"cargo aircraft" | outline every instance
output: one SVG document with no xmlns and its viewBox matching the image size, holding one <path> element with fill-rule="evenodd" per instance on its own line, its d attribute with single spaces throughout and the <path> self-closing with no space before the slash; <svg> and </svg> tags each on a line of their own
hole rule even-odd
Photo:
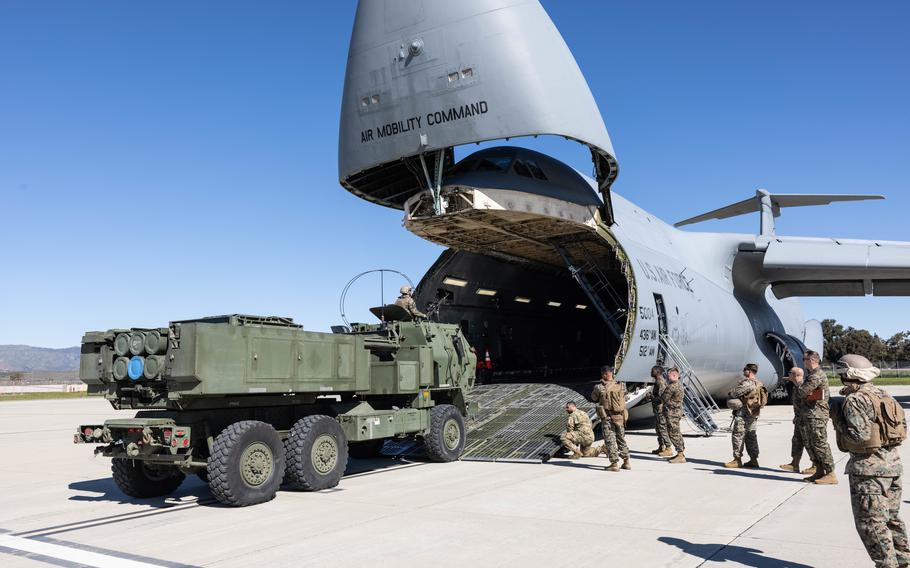
<svg viewBox="0 0 910 568">
<path fill-rule="evenodd" d="M 910 294 L 910 243 L 776 235 L 775 220 L 785 209 L 883 197 L 879 196 L 775 194 L 760 188 L 747 199 L 671 225 L 610 190 L 620 170 L 604 121 L 585 79 L 563 39 L 538 0 L 371 0 L 359 2 L 349 50 L 340 121 L 339 182 L 353 194 L 382 206 L 403 209 L 405 228 L 422 238 L 448 247 L 417 285 L 418 304 L 433 305 L 440 321 L 459 323 L 482 359 L 491 361 L 493 378 L 500 381 L 560 381 L 574 375 L 593 379 L 600 364 L 614 364 L 623 381 L 646 383 L 655 363 L 680 363 L 710 394 L 722 396 L 747 362 L 758 362 L 760 379 L 773 391 L 792 365 L 801 365 L 804 349 L 822 350 L 821 323 L 803 319 L 799 296 L 902 296 Z M 565 137 L 590 149 L 593 177 L 588 177 L 552 157 L 514 145 L 485 148 L 455 162 L 455 146 L 541 135 Z M 678 226 L 754 213 L 760 220 L 757 234 L 691 232 Z"/>
</svg>

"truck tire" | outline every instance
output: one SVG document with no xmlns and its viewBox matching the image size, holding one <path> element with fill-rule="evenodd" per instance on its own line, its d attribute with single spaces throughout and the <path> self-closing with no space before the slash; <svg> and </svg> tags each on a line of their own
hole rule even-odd
<svg viewBox="0 0 910 568">
<path fill-rule="evenodd" d="M 356 459 L 366 459 L 380 457 L 385 443 L 385 439 L 378 439 L 354 443 L 349 443 L 348 448 L 349 456 Z"/>
<path fill-rule="evenodd" d="M 460 412 L 453 405 L 439 405 L 431 409 L 429 418 L 430 426 L 424 437 L 424 441 L 427 455 L 432 461 L 441 462 L 451 462 L 459 459 L 464 450 L 466 438 L 464 419 Z"/>
<path fill-rule="evenodd" d="M 247 506 L 269 501 L 274 498 L 280 486 L 285 470 L 285 459 L 283 445 L 279 435 L 271 425 L 260 421 L 244 420 L 229 425 L 215 438 L 212 453 L 207 466 L 207 475 L 212 493 L 220 503 L 232 506 Z"/>
<path fill-rule="evenodd" d="M 292 426 L 287 443 L 288 450 L 287 459 L 289 474 L 292 483 L 299 488 L 308 491 L 316 491 L 333 487 L 339 483 L 345 471 L 348 459 L 348 444 L 343 430 L 334 418 L 323 415 L 312 415 L 301 419 Z"/>
<path fill-rule="evenodd" d="M 174 467 L 163 467 L 147 465 L 143 461 L 124 458 L 113 458 L 111 467 L 113 479 L 120 490 L 128 496 L 136 498 L 148 498 L 164 496 L 172 493 L 180 486 L 186 476 Z"/>
</svg>

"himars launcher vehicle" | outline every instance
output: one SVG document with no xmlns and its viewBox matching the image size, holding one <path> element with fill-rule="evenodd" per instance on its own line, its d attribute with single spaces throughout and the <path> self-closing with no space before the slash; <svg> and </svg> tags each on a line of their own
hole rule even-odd
<svg viewBox="0 0 910 568">
<path fill-rule="evenodd" d="M 359 458 L 378 453 L 385 438 L 416 438 L 424 442 L 428 457 L 436 461 L 458 460 L 465 446 L 466 391 L 473 385 L 476 358 L 456 325 L 411 321 L 399 307 L 385 306 L 383 324 L 356 324 L 337 333 L 307 332 L 288 318 L 233 315 L 174 322 L 162 329 L 126 329 L 87 333 L 83 339 L 80 374 L 92 394 L 103 394 L 117 409 L 144 409 L 133 418 L 80 425 L 74 441 L 99 445 L 95 452 L 113 458 L 113 478 L 122 492 L 134 497 L 163 496 L 175 490 L 189 473 L 207 480 L 215 497 L 224 504 L 242 506 L 271 500 L 284 479 L 305 491 L 334 487 L 343 476 L 349 453 Z"/>
</svg>

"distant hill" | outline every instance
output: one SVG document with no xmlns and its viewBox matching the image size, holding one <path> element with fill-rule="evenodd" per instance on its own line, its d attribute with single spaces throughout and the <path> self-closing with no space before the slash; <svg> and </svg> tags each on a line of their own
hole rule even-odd
<svg viewBox="0 0 910 568">
<path fill-rule="evenodd" d="M 21 345 L 0 345 L 0 371 L 75 371 L 79 369 L 80 346 L 58 349 L 44 348 Z"/>
</svg>

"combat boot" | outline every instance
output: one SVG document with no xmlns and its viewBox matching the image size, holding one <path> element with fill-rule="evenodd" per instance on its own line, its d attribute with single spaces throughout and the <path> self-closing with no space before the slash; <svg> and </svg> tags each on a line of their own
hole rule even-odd
<svg viewBox="0 0 910 568">
<path fill-rule="evenodd" d="M 665 451 L 665 447 L 664 446 L 660 446 L 656 449 L 651 451 L 651 454 L 659 455 L 663 453 Z"/>
<path fill-rule="evenodd" d="M 606 469 L 606 471 L 616 472 L 620 471 L 620 466 L 618 461 L 613 461 Z"/>
<path fill-rule="evenodd" d="M 743 464 L 742 463 L 742 467 L 747 468 L 760 468 L 757 458 L 752 458 L 747 462 Z"/>
<path fill-rule="evenodd" d="M 790 463 L 780 465 L 780 469 L 784 471 L 791 472 L 800 473 L 799 464 L 799 460 L 795 460 Z"/>
<path fill-rule="evenodd" d="M 816 471 L 810 476 L 803 479 L 805 482 L 812 483 L 821 478 L 825 476 L 825 471 L 819 468 L 816 468 Z"/>
<path fill-rule="evenodd" d="M 660 457 L 673 457 L 675 454 L 671 447 L 665 447 L 662 452 L 661 452 L 657 455 Z"/>
<path fill-rule="evenodd" d="M 724 464 L 724 467 L 729 468 L 741 468 L 744 466 L 740 457 L 734 457 L 733 460 Z"/>
<path fill-rule="evenodd" d="M 814 475 L 816 472 L 816 467 L 817 466 L 813 465 L 812 466 L 800 472 L 801 474 L 806 475 Z"/>
<path fill-rule="evenodd" d="M 579 459 L 583 457 L 583 453 L 579 450 L 575 449 L 572 454 L 568 459 L 575 460 Z"/>
<path fill-rule="evenodd" d="M 684 453 L 685 452 L 678 452 L 674 457 L 669 460 L 668 459 L 668 463 L 678 464 L 681 463 L 686 463 L 686 459 Z"/>
<path fill-rule="evenodd" d="M 592 446 L 583 452 L 583 457 L 597 457 L 600 453 L 600 448 Z"/>
<path fill-rule="evenodd" d="M 838 480 L 835 473 L 832 471 L 827 473 L 823 476 L 818 478 L 814 481 L 815 484 L 824 485 L 838 485 Z"/>
<path fill-rule="evenodd" d="M 626 470 L 631 470 L 630 458 L 625 458 L 621 467 L 621 469 Z"/>
</svg>

